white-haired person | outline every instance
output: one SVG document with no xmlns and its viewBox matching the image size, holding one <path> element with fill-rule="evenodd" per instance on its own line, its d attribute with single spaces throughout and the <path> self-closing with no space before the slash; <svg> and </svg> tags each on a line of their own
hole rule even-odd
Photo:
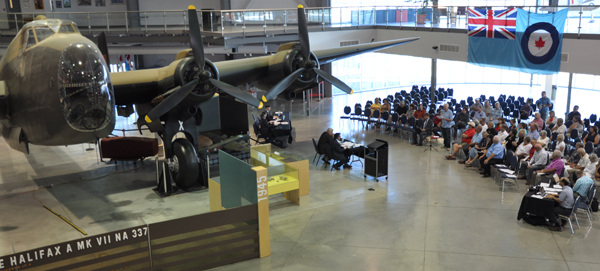
<svg viewBox="0 0 600 271">
<path fill-rule="evenodd" d="M 548 149 L 547 148 L 550 141 L 550 139 L 547 135 L 547 132 L 544 130 L 543 129 L 540 133 L 540 137 L 537 139 L 537 143 L 541 145 L 544 149 Z"/>
</svg>

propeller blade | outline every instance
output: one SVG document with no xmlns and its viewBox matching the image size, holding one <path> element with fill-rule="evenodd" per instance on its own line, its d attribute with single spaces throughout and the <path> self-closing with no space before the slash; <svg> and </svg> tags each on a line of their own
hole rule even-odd
<svg viewBox="0 0 600 271">
<path fill-rule="evenodd" d="M 211 78 L 209 80 L 213 86 L 217 87 L 217 88 L 226 93 L 244 102 L 245 103 L 258 108 L 258 109 L 262 109 L 263 103 L 258 100 L 248 93 L 238 88 L 223 82 Z"/>
<path fill-rule="evenodd" d="M 305 60 L 309 60 L 310 49 L 310 45 L 307 26 L 306 17 L 303 5 L 299 5 L 298 8 L 298 27 L 299 39 L 301 51 L 301 53 Z"/>
<path fill-rule="evenodd" d="M 262 97 L 262 102 L 266 102 L 273 99 L 282 92 L 295 82 L 295 81 L 305 70 L 305 68 L 300 68 L 286 77 L 275 85 L 267 94 Z"/>
<path fill-rule="evenodd" d="M 338 88 L 343 91 L 349 94 L 353 94 L 353 92 L 352 88 L 337 78 L 332 75 L 321 70 L 316 68 L 312 69 L 322 78 L 326 81 L 330 83 Z"/>
<path fill-rule="evenodd" d="M 194 80 L 176 90 L 169 96 L 165 100 L 161 102 L 148 113 L 145 117 L 146 123 L 151 123 L 154 121 L 159 121 L 160 117 L 167 113 L 174 108 L 190 94 L 196 86 L 198 82 L 197 80 Z"/>
<path fill-rule="evenodd" d="M 204 69 L 205 62 L 203 46 L 202 34 L 200 28 L 199 21 L 196 9 L 192 4 L 188 7 L 188 11 L 189 25 L 190 27 L 189 31 L 190 43 L 192 50 L 194 58 L 200 69 L 200 71 Z"/>
<path fill-rule="evenodd" d="M 110 64 L 108 51 L 106 37 L 104 32 L 101 32 L 98 38 L 98 45 L 99 49 L 105 60 L 105 61 L 110 68 Z"/>
</svg>

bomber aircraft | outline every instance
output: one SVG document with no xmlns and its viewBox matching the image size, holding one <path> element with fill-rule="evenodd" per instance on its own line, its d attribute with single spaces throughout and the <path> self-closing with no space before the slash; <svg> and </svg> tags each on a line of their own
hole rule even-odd
<svg viewBox="0 0 600 271">
<path fill-rule="evenodd" d="M 132 104 L 140 117 L 137 122 L 138 128 L 147 126 L 151 132 L 158 133 L 165 143 L 165 160 L 178 187 L 186 188 L 196 183 L 200 175 L 196 150 L 198 145 L 197 118 L 200 104 L 220 93 L 233 96 L 240 101 L 259 108 L 267 101 L 294 91 L 315 88 L 321 79 L 327 81 L 348 93 L 352 93 L 352 89 L 333 76 L 317 68 L 333 61 L 414 41 L 420 38 L 411 38 L 370 43 L 315 51 L 311 51 L 304 9 L 300 4 L 298 12 L 299 42 L 284 44 L 272 55 L 213 63 L 205 58 L 199 22 L 195 7 L 189 6 L 189 32 L 191 48 L 178 53 L 176 60 L 166 67 L 117 73 L 110 73 L 107 62 L 108 52 L 104 32 L 99 36 L 98 46 L 80 34 L 75 23 L 67 20 L 49 19 L 40 16 L 23 27 L 10 44 L 0 62 L 0 133 L 11 148 L 29 154 L 29 144 L 52 146 L 71 145 L 96 141 L 109 135 L 114 129 L 117 114 L 127 116 L 134 112 Z M 249 83 L 269 91 L 259 100 L 236 86 Z M 183 132 L 187 137 L 172 140 L 178 132 Z"/>
</svg>

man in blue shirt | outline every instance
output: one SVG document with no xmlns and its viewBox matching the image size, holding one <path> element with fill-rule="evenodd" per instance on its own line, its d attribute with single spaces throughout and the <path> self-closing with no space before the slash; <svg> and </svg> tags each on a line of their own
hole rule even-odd
<svg viewBox="0 0 600 271">
<path fill-rule="evenodd" d="M 503 161 L 504 152 L 504 148 L 501 143 L 499 136 L 494 136 L 493 143 L 479 161 L 483 168 L 483 177 L 491 177 L 491 165 L 497 164 L 501 164 Z"/>
<path fill-rule="evenodd" d="M 539 112 L 541 116 L 541 117 L 544 121 L 545 122 L 549 112 L 550 107 L 552 106 L 552 102 L 551 101 L 546 95 L 546 91 L 542 91 L 541 95 L 543 96 L 537 101 L 536 102 L 537 107 L 539 108 Z"/>
<path fill-rule="evenodd" d="M 533 123 L 531 123 L 530 126 L 530 130 L 527 134 L 526 136 L 528 136 L 532 139 L 537 140 L 540 136 L 539 131 L 538 133 L 538 128 L 537 124 Z"/>
<path fill-rule="evenodd" d="M 450 148 L 451 138 L 451 134 L 452 124 L 454 116 L 453 112 L 450 110 L 448 104 L 444 104 L 441 117 L 442 121 L 442 133 L 444 140 L 444 147 L 448 149 Z"/>
<path fill-rule="evenodd" d="M 486 116 L 485 111 L 484 113 L 481 107 L 476 110 L 478 111 L 475 111 L 472 119 L 475 120 L 486 119 Z"/>
<path fill-rule="evenodd" d="M 559 206 L 554 207 L 553 214 L 548 218 L 553 225 L 549 229 L 552 231 L 562 231 L 562 227 L 558 220 L 557 215 L 561 215 L 568 216 L 570 215 L 575 201 L 573 195 L 573 190 L 569 187 L 570 181 L 566 178 L 561 178 L 558 184 L 564 188 L 560 193 L 560 196 L 553 194 L 548 195 L 546 198 L 552 199 L 559 203 Z M 567 222 L 565 221 L 563 225 Z"/>
<path fill-rule="evenodd" d="M 577 170 L 576 173 L 577 178 L 578 178 L 573 188 L 573 195 L 575 199 L 577 196 L 581 196 L 582 203 L 583 202 L 585 202 L 585 198 L 586 199 L 591 186 L 592 185 L 594 184 L 594 181 L 590 178 L 581 170 Z"/>
</svg>

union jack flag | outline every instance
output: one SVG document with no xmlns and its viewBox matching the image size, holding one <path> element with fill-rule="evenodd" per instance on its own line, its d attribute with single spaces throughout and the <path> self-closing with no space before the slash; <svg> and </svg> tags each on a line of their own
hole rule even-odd
<svg viewBox="0 0 600 271">
<path fill-rule="evenodd" d="M 515 39 L 516 28 L 517 8 L 512 8 L 505 10 L 490 10 L 469 8 L 468 29 L 468 36 L 480 37 L 506 39 L 513 40 Z"/>
</svg>

